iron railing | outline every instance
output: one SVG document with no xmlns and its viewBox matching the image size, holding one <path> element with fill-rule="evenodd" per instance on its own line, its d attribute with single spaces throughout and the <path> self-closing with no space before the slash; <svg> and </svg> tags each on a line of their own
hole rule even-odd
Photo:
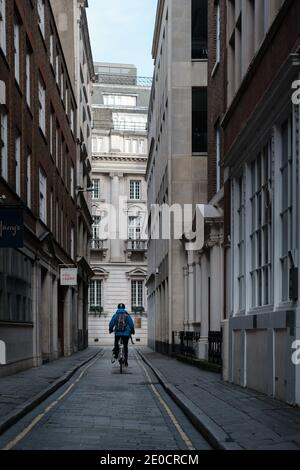
<svg viewBox="0 0 300 470">
<path fill-rule="evenodd" d="M 143 252 L 147 251 L 147 241 L 145 240 L 128 240 L 127 243 L 127 249 L 128 251 L 137 252 Z"/>
<path fill-rule="evenodd" d="M 92 128 L 95 129 L 106 129 L 115 130 L 121 132 L 137 132 L 143 133 L 147 132 L 148 126 L 147 122 L 129 121 L 113 121 L 109 122 L 108 120 L 93 120 L 92 123 Z"/>
<path fill-rule="evenodd" d="M 102 84 L 110 84 L 127 86 L 131 86 L 146 87 L 151 88 L 152 84 L 152 77 L 143 77 L 132 75 L 113 74 L 97 73 L 95 77 L 95 83 Z"/>
<path fill-rule="evenodd" d="M 172 331 L 172 353 L 176 355 L 180 354 L 181 355 L 194 358 L 196 357 L 196 352 L 195 348 L 196 344 L 200 338 L 200 332 L 194 332 L 182 331 L 178 332 Z"/>
<path fill-rule="evenodd" d="M 208 354 L 208 358 L 209 362 L 211 362 L 215 364 L 222 365 L 222 332 L 209 332 L 208 339 L 209 343 Z"/>
</svg>

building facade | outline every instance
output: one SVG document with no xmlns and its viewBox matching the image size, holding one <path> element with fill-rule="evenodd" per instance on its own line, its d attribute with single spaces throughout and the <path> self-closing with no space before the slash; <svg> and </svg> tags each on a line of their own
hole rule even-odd
<svg viewBox="0 0 300 470">
<path fill-rule="evenodd" d="M 90 265 L 90 250 L 91 226 L 93 222 L 91 211 L 91 199 L 89 189 L 92 185 L 90 176 L 91 168 L 92 110 L 92 86 L 94 78 L 94 70 L 86 11 L 89 3 L 85 0 L 51 0 L 52 7 L 63 48 L 78 108 L 76 116 L 76 145 L 77 149 L 76 156 L 76 167 L 72 169 L 74 180 L 76 177 L 76 185 L 75 194 L 77 206 L 77 245 L 76 260 L 78 264 L 78 296 L 76 321 L 78 334 L 77 347 L 80 350 L 88 346 L 88 293 L 89 279 L 93 275 Z"/>
<path fill-rule="evenodd" d="M 147 171 L 149 222 L 148 275 L 149 345 L 158 351 L 170 353 L 172 348 L 172 339 L 179 331 L 196 331 L 207 340 L 206 319 L 201 319 L 199 288 L 201 277 L 199 250 L 188 251 L 182 231 L 179 237 L 161 236 L 161 226 L 165 216 L 162 211 L 155 213 L 151 212 L 152 204 L 159 206 L 165 205 L 182 210 L 185 205 L 207 204 L 207 44 L 208 40 L 207 15 L 207 1 L 160 0 L 158 4 L 152 52 L 155 67 L 149 114 L 149 157 Z M 174 224 L 174 230 L 183 227 L 179 220 L 179 227 Z"/>
<path fill-rule="evenodd" d="M 142 344 L 147 344 L 147 301 L 145 284 L 147 273 L 147 233 L 146 229 L 147 193 L 145 178 L 147 159 L 147 116 L 151 83 L 151 79 L 137 77 L 137 70 L 135 66 L 123 64 L 113 64 L 95 63 L 95 81 L 93 95 L 93 117 L 92 178 L 93 182 L 92 209 L 94 220 L 91 248 L 91 266 L 95 275 L 90 284 L 89 322 L 90 344 L 110 344 L 112 340 L 108 333 L 108 324 L 120 301 L 125 304 L 129 312 L 133 314 L 136 326 L 136 341 Z M 111 219 L 106 223 L 110 208 L 116 216 L 115 222 Z M 109 230 L 104 231 L 107 225 Z"/>
<path fill-rule="evenodd" d="M 51 360 L 63 355 L 69 355 L 76 349 L 77 331 L 73 313 L 77 307 L 77 288 L 60 285 L 60 266 L 76 267 L 77 231 L 77 212 L 75 196 L 76 178 L 71 168 L 76 168 L 76 100 L 49 0 L 18 0 L 14 1 L 2 0 L 0 4 L 0 59 L 1 163 L 0 186 L 1 203 L 0 212 L 2 218 L 4 210 L 21 210 L 24 216 L 24 224 L 20 223 L 20 230 L 24 229 L 24 242 L 15 247 L 0 247 L 0 340 L 5 343 L 6 361 L 0 367 L 0 375 L 7 374 Z"/>
<path fill-rule="evenodd" d="M 300 50 L 299 29 L 300 5 L 298 1 L 265 0 L 252 2 L 228 1 L 227 40 L 227 109 L 222 121 L 224 133 L 224 170 L 225 180 L 231 187 L 231 204 L 225 205 L 225 213 L 231 216 L 231 309 L 229 323 L 229 380 L 242 386 L 246 386 L 290 403 L 300 403 L 300 371 L 293 359 L 293 352 L 300 333 L 299 288 L 299 173 L 299 106 L 292 103 L 292 83 L 299 78 L 300 66 Z"/>
</svg>

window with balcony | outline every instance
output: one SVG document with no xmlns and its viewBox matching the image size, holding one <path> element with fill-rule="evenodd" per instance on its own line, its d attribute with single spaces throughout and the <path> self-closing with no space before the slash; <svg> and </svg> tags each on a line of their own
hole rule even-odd
<svg viewBox="0 0 300 470">
<path fill-rule="evenodd" d="M 139 217 L 131 216 L 129 217 L 128 228 L 128 239 L 131 240 L 140 240 L 141 236 L 141 218 Z"/>
<path fill-rule="evenodd" d="M 192 0 L 192 59 L 198 59 L 203 60 L 207 59 L 208 55 L 208 4 L 207 0 Z"/>
</svg>

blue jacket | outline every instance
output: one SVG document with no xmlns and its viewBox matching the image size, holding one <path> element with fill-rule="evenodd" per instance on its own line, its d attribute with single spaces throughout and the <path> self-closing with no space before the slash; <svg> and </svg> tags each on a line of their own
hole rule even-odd
<svg viewBox="0 0 300 470">
<path fill-rule="evenodd" d="M 119 331 L 115 330 L 115 335 L 118 336 L 125 336 L 130 337 L 133 333 L 134 335 L 134 323 L 130 315 L 128 315 L 128 319 L 127 324 L 125 331 Z M 122 309 L 118 309 L 112 318 L 109 325 L 109 333 L 112 333 L 114 330 L 118 316 L 125 313 L 129 314 L 126 310 Z"/>
</svg>

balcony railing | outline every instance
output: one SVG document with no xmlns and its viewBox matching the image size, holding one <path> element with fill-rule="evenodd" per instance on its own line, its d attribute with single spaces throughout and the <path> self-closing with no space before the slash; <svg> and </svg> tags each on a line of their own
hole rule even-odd
<svg viewBox="0 0 300 470">
<path fill-rule="evenodd" d="M 112 74 L 108 74 L 102 73 L 104 74 L 96 73 L 95 83 L 102 84 L 112 84 L 117 85 L 130 86 L 147 87 L 151 88 L 152 84 L 152 77 L 141 77 L 133 75 Z"/>
<path fill-rule="evenodd" d="M 144 133 L 148 130 L 148 126 L 147 122 L 135 121 L 130 121 L 126 122 L 122 121 L 112 121 L 98 120 L 94 120 L 93 119 L 92 124 L 93 129 L 106 129 L 115 130 L 121 132 L 131 132 Z"/>
<path fill-rule="evenodd" d="M 107 250 L 107 248 L 106 244 L 104 240 L 94 239 L 93 238 L 90 242 L 90 248 L 93 250 L 97 250 L 102 251 Z"/>
<path fill-rule="evenodd" d="M 131 252 L 146 252 L 147 250 L 147 241 L 145 240 L 128 240 L 127 243 L 127 250 Z"/>
</svg>

